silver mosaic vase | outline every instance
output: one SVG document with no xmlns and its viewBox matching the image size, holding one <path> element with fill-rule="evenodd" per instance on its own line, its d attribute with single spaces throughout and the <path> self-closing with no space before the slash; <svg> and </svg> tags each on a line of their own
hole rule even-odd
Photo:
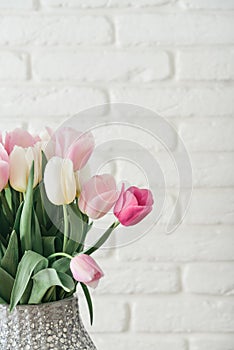
<svg viewBox="0 0 234 350">
<path fill-rule="evenodd" d="M 0 305 L 0 350 L 74 350 L 97 350 L 90 337 L 85 329 L 79 314 L 78 300 L 75 296 L 71 298 L 56 302 L 37 305 L 27 305 L 17 306 L 13 312 L 9 314 L 8 306 Z"/>
</svg>

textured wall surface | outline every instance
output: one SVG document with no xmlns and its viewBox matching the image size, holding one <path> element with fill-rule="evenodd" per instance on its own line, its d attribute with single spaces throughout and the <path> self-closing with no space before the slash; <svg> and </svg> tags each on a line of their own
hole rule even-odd
<svg viewBox="0 0 234 350">
<path fill-rule="evenodd" d="M 167 236 L 157 228 L 131 246 L 98 254 L 97 259 L 105 271 L 106 277 L 94 293 L 95 321 L 92 334 L 100 350 L 209 350 L 234 350 L 234 114 L 234 0 L 14 0 L 0 0 L 0 113 L 1 129 L 10 129 L 19 126 L 36 130 L 44 125 L 55 127 L 68 117 L 87 107 L 108 102 L 130 102 L 158 111 L 174 125 L 185 142 L 191 157 L 194 175 L 194 188 L 191 206 L 184 222 L 174 234 Z M 174 179 L 169 166 L 170 190 L 173 196 Z"/>
</svg>

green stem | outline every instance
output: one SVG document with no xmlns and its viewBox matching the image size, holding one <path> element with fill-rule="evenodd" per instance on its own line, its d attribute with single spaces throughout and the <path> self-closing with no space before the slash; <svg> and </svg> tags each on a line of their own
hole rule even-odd
<svg viewBox="0 0 234 350">
<path fill-rule="evenodd" d="M 64 223 L 64 233 L 63 248 L 63 252 L 67 251 L 66 250 L 66 247 L 68 239 L 69 227 L 68 216 L 67 211 L 67 207 L 64 203 L 63 207 Z"/>
<path fill-rule="evenodd" d="M 25 193 L 20 192 L 19 194 L 20 196 L 20 203 L 24 201 L 25 199 Z"/>
<path fill-rule="evenodd" d="M 66 253 L 62 252 L 60 253 L 54 253 L 50 255 L 47 259 L 51 259 L 57 257 L 59 257 L 60 256 L 69 258 L 71 260 L 74 258 L 70 255 Z"/>
</svg>

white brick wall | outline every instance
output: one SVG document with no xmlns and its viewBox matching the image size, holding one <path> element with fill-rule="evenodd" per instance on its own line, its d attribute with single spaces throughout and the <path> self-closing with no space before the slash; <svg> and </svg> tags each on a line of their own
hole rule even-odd
<svg viewBox="0 0 234 350">
<path fill-rule="evenodd" d="M 1 129 L 8 129 L 20 126 L 38 130 L 45 124 L 55 127 L 68 117 L 87 107 L 108 102 L 127 102 L 150 108 L 166 116 L 177 129 L 190 154 L 193 170 L 193 198 L 185 221 L 173 235 L 165 235 L 163 226 L 158 225 L 152 231 L 132 245 L 102 253 L 96 255 L 106 274 L 98 289 L 94 292 L 95 320 L 93 328 L 88 327 L 100 350 L 208 350 L 234 350 L 234 128 L 234 0 L 0 0 L 0 107 Z M 172 194 L 177 182 L 171 162 L 161 148 L 149 146 L 149 150 L 156 153 L 158 162 L 162 164 Z M 117 169 L 116 174 L 142 182 L 141 176 L 127 167 Z M 148 139 L 127 128 L 124 132 L 116 131 L 116 135 L 125 135 L 144 144 Z M 170 148 L 179 153 L 176 136 L 170 136 Z M 81 297 L 81 308 L 86 325 L 88 323 L 86 306 Z"/>
</svg>

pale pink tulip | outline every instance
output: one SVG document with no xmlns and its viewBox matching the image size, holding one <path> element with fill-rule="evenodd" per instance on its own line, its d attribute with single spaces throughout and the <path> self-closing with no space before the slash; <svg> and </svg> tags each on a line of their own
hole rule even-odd
<svg viewBox="0 0 234 350">
<path fill-rule="evenodd" d="M 126 226 L 130 226 L 134 225 L 138 223 L 152 211 L 152 207 L 154 202 L 152 194 L 150 190 L 144 189 L 140 189 L 134 186 L 130 187 L 125 191 L 123 184 L 121 193 L 119 198 L 115 205 L 114 209 L 114 213 L 117 218 L 122 225 Z"/>
<path fill-rule="evenodd" d="M 79 282 L 81 282 L 87 285 L 92 288 L 96 288 L 99 282 L 99 281 L 104 275 L 103 271 L 101 269 L 94 260 L 93 258 L 85 254 L 81 254 L 76 256 L 71 260 L 70 267 L 72 273 L 75 280 Z"/>
<path fill-rule="evenodd" d="M 69 159 L 63 159 L 59 157 L 52 157 L 48 162 L 45 169 L 44 178 L 45 189 L 49 200 L 54 204 L 57 205 L 69 204 L 75 199 L 76 195 L 76 181 L 73 169 L 73 162 Z"/>
<path fill-rule="evenodd" d="M 5 136 L 5 148 L 9 155 L 12 152 L 15 146 L 19 146 L 25 148 L 32 147 L 37 142 L 37 138 L 34 138 L 28 131 L 18 128 L 16 128 L 16 129 L 10 132 L 7 132 Z"/>
<path fill-rule="evenodd" d="M 34 147 L 23 148 L 16 145 L 10 155 L 10 184 L 16 191 L 21 192 L 26 192 L 28 181 L 29 176 L 33 161 L 34 161 L 34 180 L 33 187 L 36 187 L 38 183 L 42 180 L 42 160 L 41 149 L 37 143 Z"/>
<path fill-rule="evenodd" d="M 71 128 L 61 128 L 53 134 L 51 140 L 46 147 L 45 152 L 48 158 L 50 158 L 52 154 L 59 157 L 71 159 L 72 163 L 73 161 L 74 171 L 82 169 L 86 164 L 90 157 L 93 151 L 94 147 L 94 140 L 93 136 L 91 132 L 83 133 Z"/>
<path fill-rule="evenodd" d="M 9 168 L 10 170 L 9 161 L 9 157 L 7 153 L 2 144 L 0 144 L 0 192 L 5 188 L 8 182 L 9 178 Z"/>
<path fill-rule="evenodd" d="M 93 219 L 98 219 L 104 216 L 113 206 L 118 198 L 118 194 L 116 186 L 115 180 L 112 175 L 107 174 L 102 175 L 98 175 L 91 178 L 90 180 L 83 184 L 81 192 L 79 199 L 79 207 L 82 212 L 86 214 Z"/>
</svg>

